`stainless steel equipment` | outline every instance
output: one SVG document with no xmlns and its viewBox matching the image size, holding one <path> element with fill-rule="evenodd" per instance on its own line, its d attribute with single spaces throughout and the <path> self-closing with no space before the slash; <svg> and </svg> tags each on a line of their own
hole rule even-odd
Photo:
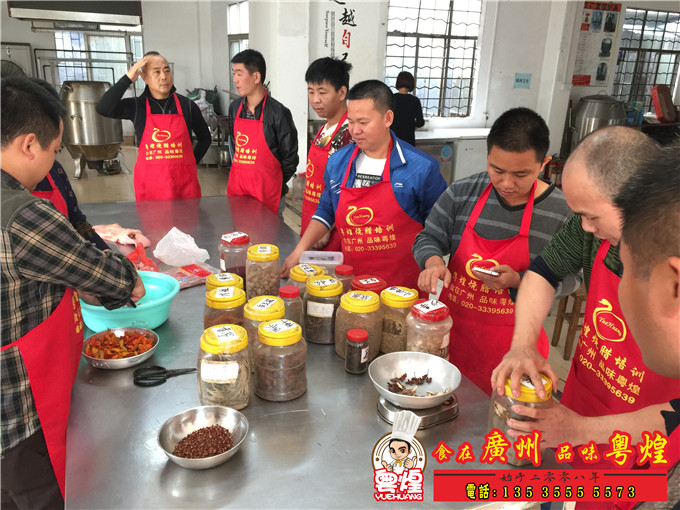
<svg viewBox="0 0 680 510">
<path fill-rule="evenodd" d="M 573 150 L 577 145 L 586 135 L 603 127 L 617 125 L 625 125 L 626 119 L 626 113 L 622 102 L 610 96 L 604 95 L 590 95 L 582 98 L 576 108 L 574 115 L 574 119 L 570 129 L 572 133 L 571 150 Z"/>
<path fill-rule="evenodd" d="M 110 87 L 109 82 L 89 81 L 65 81 L 61 87 L 60 98 L 67 111 L 64 123 L 63 143 L 76 162 L 75 178 L 79 178 L 87 162 L 88 166 L 103 170 L 107 173 L 120 172 L 120 163 L 115 159 L 119 151 L 123 140 L 121 120 L 103 117 L 96 112 L 96 106 L 99 100 Z"/>
</svg>

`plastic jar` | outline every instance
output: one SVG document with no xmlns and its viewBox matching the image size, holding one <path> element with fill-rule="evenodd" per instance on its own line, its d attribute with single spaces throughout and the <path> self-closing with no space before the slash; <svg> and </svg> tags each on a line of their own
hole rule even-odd
<svg viewBox="0 0 680 510">
<path fill-rule="evenodd" d="M 511 409 L 513 405 L 521 405 L 538 409 L 548 409 L 554 406 L 555 402 L 552 397 L 552 382 L 550 378 L 543 374 L 541 376 L 546 393 L 545 399 L 540 399 L 536 393 L 535 388 L 529 377 L 525 375 L 521 377 L 520 386 L 520 395 L 517 399 L 512 396 L 510 378 L 507 379 L 505 385 L 505 393 L 499 396 L 496 391 L 492 391 L 492 396 L 489 413 L 489 421 L 488 426 L 489 430 L 495 428 L 507 435 L 509 428 L 506 420 L 511 419 L 519 421 L 535 421 L 534 419 L 514 413 Z M 507 454 L 509 463 L 516 466 L 522 466 L 532 463 L 527 459 L 517 459 L 513 448 L 509 448 Z"/>
<path fill-rule="evenodd" d="M 448 306 L 437 300 L 420 299 L 416 301 L 407 317 L 407 334 L 406 351 L 426 352 L 448 360 L 449 335 L 453 322 L 449 314 Z"/>
<path fill-rule="evenodd" d="M 358 275 L 353 278 L 351 282 L 351 290 L 357 290 L 370 291 L 374 292 L 379 295 L 387 286 L 387 284 L 385 280 L 379 277 L 368 275 Z"/>
<path fill-rule="evenodd" d="M 211 290 L 206 293 L 206 301 L 204 309 L 204 329 L 221 324 L 234 324 L 242 326 L 244 319 L 244 307 L 246 300 L 245 292 L 241 289 L 233 287 L 222 287 L 220 288 Z"/>
<path fill-rule="evenodd" d="M 302 312 L 303 304 L 302 299 L 300 296 L 300 290 L 297 286 L 288 285 L 279 288 L 279 296 L 283 300 L 285 311 L 284 318 L 290 320 L 302 326 L 302 318 L 303 314 Z"/>
<path fill-rule="evenodd" d="M 382 329 L 382 340 L 379 352 L 388 353 L 406 350 L 407 328 L 407 317 L 410 312 L 412 306 L 419 296 L 416 290 L 405 287 L 392 286 L 387 288 L 381 292 L 381 307 L 383 318 Z"/>
<path fill-rule="evenodd" d="M 324 269 L 319 266 L 311 264 L 299 264 L 291 268 L 287 284 L 295 286 L 303 293 L 306 288 L 306 282 L 311 277 L 325 274 Z"/>
<path fill-rule="evenodd" d="M 354 277 L 354 270 L 352 266 L 346 264 L 342 264 L 335 267 L 334 274 L 337 279 L 343 284 L 343 292 L 345 293 L 351 290 L 351 282 Z"/>
<path fill-rule="evenodd" d="M 323 344 L 333 344 L 336 311 L 340 303 L 340 299 L 343 289 L 341 282 L 333 277 L 322 275 L 309 278 L 303 300 L 303 335 L 308 342 Z"/>
<path fill-rule="evenodd" d="M 280 284 L 280 263 L 279 250 L 277 246 L 269 244 L 260 244 L 251 246 L 248 250 L 246 265 L 246 276 L 245 280 L 247 297 L 250 299 L 257 296 L 266 295 L 273 296 L 277 295 Z"/>
<path fill-rule="evenodd" d="M 244 288 L 243 278 L 241 276 L 234 273 L 227 273 L 210 274 L 206 280 L 206 288 L 208 291 L 222 287 L 234 287 L 242 289 Z"/>
<path fill-rule="evenodd" d="M 285 318 L 285 306 L 283 301 L 280 297 L 268 295 L 270 296 L 259 296 L 248 300 L 244 307 L 244 327 L 248 334 L 249 341 L 251 345 L 251 352 L 258 341 L 258 331 L 259 325 L 263 322 Z"/>
<path fill-rule="evenodd" d="M 361 329 L 367 331 L 369 348 L 368 361 L 372 361 L 379 352 L 382 336 L 382 316 L 380 312 L 380 299 L 376 293 L 369 291 L 350 291 L 342 296 L 335 323 L 335 340 L 336 352 L 339 356 L 344 357 L 347 332 L 351 329 Z"/>
<path fill-rule="evenodd" d="M 217 405 L 240 409 L 248 406 L 250 389 L 250 362 L 248 354 L 248 336 L 246 331 L 242 326 L 228 324 L 216 326 L 206 329 L 201 337 L 198 357 L 197 372 L 199 398 L 202 405 Z"/>
<path fill-rule="evenodd" d="M 246 274 L 246 264 L 247 252 L 251 244 L 249 235 L 242 232 L 223 233 L 218 249 L 220 254 L 220 268 L 222 272 L 228 272 L 233 273 L 245 278 Z"/>
<path fill-rule="evenodd" d="M 261 323 L 258 332 L 260 340 L 254 350 L 254 388 L 255 394 L 264 399 L 274 401 L 286 401 L 294 399 L 305 393 L 307 388 L 306 373 L 306 343 L 302 336 L 302 329 L 298 323 L 284 319 Z"/>
<path fill-rule="evenodd" d="M 350 329 L 347 333 L 345 343 L 345 369 L 348 373 L 355 374 L 361 374 L 367 372 L 368 362 L 368 333 L 361 329 Z"/>
</svg>

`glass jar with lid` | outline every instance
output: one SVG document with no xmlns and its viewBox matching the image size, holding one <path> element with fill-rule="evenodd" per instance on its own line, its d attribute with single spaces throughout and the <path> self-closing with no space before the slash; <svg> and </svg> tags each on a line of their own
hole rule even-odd
<svg viewBox="0 0 680 510">
<path fill-rule="evenodd" d="M 343 294 L 351 290 L 351 282 L 354 277 L 354 268 L 350 265 L 344 264 L 340 264 L 335 267 L 334 274 L 336 278 L 342 282 L 343 286 Z"/>
<path fill-rule="evenodd" d="M 258 340 L 258 331 L 259 325 L 263 322 L 284 318 L 285 314 L 285 306 L 284 302 L 279 296 L 259 296 L 248 300 L 244 307 L 244 327 L 248 334 L 249 342 L 251 345 L 251 350 L 254 350 L 254 346 Z"/>
<path fill-rule="evenodd" d="M 206 301 L 204 311 L 204 329 L 221 324 L 230 324 L 243 325 L 244 317 L 244 307 L 246 300 L 245 292 L 241 289 L 234 287 L 221 287 L 216 289 L 211 290 L 206 293 Z"/>
<path fill-rule="evenodd" d="M 335 323 L 335 341 L 336 353 L 344 358 L 347 333 L 350 329 L 361 329 L 367 331 L 369 348 L 368 359 L 369 363 L 378 355 L 382 337 L 382 316 L 380 312 L 380 299 L 377 294 L 371 291 L 350 291 L 342 296 Z"/>
<path fill-rule="evenodd" d="M 552 397 L 552 380 L 544 374 L 540 374 L 546 394 L 545 398 L 541 399 L 537 394 L 535 387 L 528 376 L 523 375 L 520 382 L 520 395 L 516 398 L 512 396 L 511 383 L 509 376 L 506 381 L 504 394 L 500 395 L 494 390 L 490 404 L 488 430 L 495 428 L 507 435 L 510 428 L 507 424 L 508 419 L 531 422 L 535 419 L 512 412 L 512 406 L 521 405 L 537 409 L 548 409 L 554 406 L 555 402 Z M 522 466 L 532 463 L 527 459 L 518 460 L 512 447 L 507 450 L 508 463 L 517 466 Z"/>
<path fill-rule="evenodd" d="M 289 320 L 302 326 L 303 306 L 302 298 L 300 296 L 300 290 L 297 286 L 288 285 L 280 287 L 279 294 L 284 303 L 285 311 L 284 317 Z"/>
<path fill-rule="evenodd" d="M 220 268 L 222 272 L 227 272 L 236 274 L 243 278 L 247 275 L 245 268 L 248 248 L 251 246 L 250 238 L 248 234 L 241 232 L 230 232 L 222 235 L 218 248 L 220 255 Z"/>
<path fill-rule="evenodd" d="M 309 342 L 323 344 L 333 344 L 336 312 L 340 302 L 340 298 L 343 290 L 342 283 L 333 277 L 322 275 L 309 278 L 303 300 L 304 325 L 303 330 L 304 338 Z"/>
<path fill-rule="evenodd" d="M 387 286 L 386 281 L 380 277 L 368 275 L 356 275 L 351 282 L 351 290 L 372 291 L 379 295 Z"/>
<path fill-rule="evenodd" d="M 272 401 L 287 401 L 297 398 L 306 392 L 307 387 L 306 374 L 306 343 L 302 336 L 302 329 L 298 323 L 284 319 L 261 323 L 258 329 L 259 340 L 254 350 L 254 392 L 261 398 Z"/>
<path fill-rule="evenodd" d="M 247 406 L 249 401 L 251 368 L 248 353 L 248 335 L 242 326 L 226 324 L 212 327 L 205 330 L 201 337 L 198 357 L 197 372 L 199 398 L 202 405 L 219 405 L 233 408 L 238 410 Z"/>
<path fill-rule="evenodd" d="M 426 352 L 448 360 L 449 340 L 450 330 L 453 324 L 447 305 L 437 300 L 420 299 L 414 303 L 407 317 L 407 334 L 406 351 Z"/>
<path fill-rule="evenodd" d="M 382 328 L 383 328 L 380 352 L 388 353 L 406 350 L 407 328 L 407 317 L 411 310 L 411 308 L 419 296 L 417 290 L 405 287 L 394 286 L 384 289 L 381 293 L 381 308 L 383 316 Z"/>
<path fill-rule="evenodd" d="M 217 288 L 226 287 L 234 287 L 242 289 L 244 288 L 243 278 L 239 275 L 227 272 L 227 273 L 210 274 L 206 279 L 206 289 L 209 291 Z"/>
<path fill-rule="evenodd" d="M 245 281 L 247 298 L 250 299 L 257 296 L 266 295 L 274 296 L 278 294 L 278 290 L 280 286 L 280 263 L 279 250 L 277 246 L 270 244 L 259 244 L 251 246 L 248 250 L 246 264 L 246 276 Z"/>
<path fill-rule="evenodd" d="M 303 292 L 306 288 L 306 282 L 311 277 L 325 274 L 325 270 L 319 266 L 312 264 L 299 264 L 291 268 L 287 284 L 295 286 Z"/>
<path fill-rule="evenodd" d="M 345 344 L 345 369 L 348 373 L 355 374 L 361 374 L 366 372 L 368 365 L 368 333 L 361 329 L 351 329 L 347 332 Z"/>
</svg>

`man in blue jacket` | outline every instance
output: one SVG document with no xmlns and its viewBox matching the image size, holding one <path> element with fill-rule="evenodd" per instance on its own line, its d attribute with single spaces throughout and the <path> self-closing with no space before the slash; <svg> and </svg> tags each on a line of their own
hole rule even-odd
<svg viewBox="0 0 680 510">
<path fill-rule="evenodd" d="M 344 262 L 353 266 L 355 274 L 366 274 L 383 278 L 390 285 L 401 285 L 416 289 L 419 269 L 411 253 L 411 247 L 424 222 L 437 199 L 447 187 L 435 159 L 400 141 L 390 130 L 394 117 L 394 100 L 392 92 L 384 83 L 376 80 L 368 80 L 356 84 L 348 93 L 348 127 L 354 142 L 335 153 L 329 160 L 324 178 L 325 188 L 320 198 L 319 206 L 302 238 L 282 267 L 282 276 L 287 274 L 290 268 L 297 264 L 302 253 L 310 248 L 335 224 L 341 236 Z"/>
</svg>

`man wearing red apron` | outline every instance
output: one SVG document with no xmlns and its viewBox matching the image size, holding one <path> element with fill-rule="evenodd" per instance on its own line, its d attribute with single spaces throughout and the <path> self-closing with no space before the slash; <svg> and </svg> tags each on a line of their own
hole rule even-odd
<svg viewBox="0 0 680 510">
<path fill-rule="evenodd" d="M 393 119 L 393 94 L 385 84 L 376 80 L 368 80 L 354 85 L 348 95 L 348 111 L 349 129 L 355 143 L 340 150 L 329 159 L 325 179 L 326 188 L 322 194 L 318 208 L 300 242 L 283 264 L 282 275 L 298 262 L 302 252 L 309 249 L 335 225 L 340 235 L 345 263 L 352 265 L 356 274 L 368 274 L 386 279 L 388 285 L 399 285 L 415 288 L 419 271 L 418 267 L 410 252 L 415 237 L 438 197 L 446 186 L 436 160 L 393 137 L 389 128 Z"/>
<path fill-rule="evenodd" d="M 325 187 L 324 174 L 328 158 L 339 149 L 351 142 L 351 136 L 347 128 L 347 114 L 346 95 L 349 88 L 349 71 L 352 66 L 348 62 L 328 57 L 315 60 L 308 68 L 305 76 L 308 86 L 309 104 L 319 116 L 327 120 L 310 144 L 306 169 L 306 177 L 302 207 L 300 236 L 303 235 L 317 208 L 320 197 Z M 340 251 L 341 247 L 340 238 L 335 228 L 314 247 L 330 251 Z"/>
<path fill-rule="evenodd" d="M 530 267 L 520 285 L 516 308 L 516 325 L 511 349 L 494 372 L 492 381 L 495 389 L 511 374 L 514 389 L 515 377 L 525 373 L 533 379 L 540 371 L 557 380 L 553 370 L 535 351 L 535 333 L 550 308 L 553 282 L 569 272 L 583 268 L 588 292 L 584 323 L 560 404 L 548 410 L 521 409 L 518 413 L 540 420 L 536 422 L 508 421 L 515 430 L 510 435 L 525 433 L 529 429 L 539 429 L 546 447 L 568 442 L 575 446 L 593 441 L 597 444 L 606 444 L 614 430 L 630 433 L 633 443 L 639 442 L 643 431 L 663 430 L 661 410 L 670 410 L 669 401 L 680 396 L 680 380 L 671 380 L 656 373 L 642 361 L 639 349 L 619 308 L 618 297 L 620 262 L 616 248 L 621 236 L 620 213 L 613 203 L 614 197 L 626 180 L 633 174 L 645 157 L 655 154 L 656 144 L 638 131 L 622 127 L 612 127 L 597 131 L 584 139 L 566 162 L 563 177 L 563 188 L 570 207 L 579 213 L 556 235 Z M 538 382 L 537 391 L 541 393 L 542 385 Z"/>
<path fill-rule="evenodd" d="M 232 60 L 232 70 L 235 87 L 242 98 L 232 102 L 229 111 L 229 136 L 232 159 L 227 188 L 227 196 L 249 195 L 261 202 L 271 211 L 281 217 L 285 208 L 285 194 L 288 189 L 286 183 L 294 175 L 299 159 L 298 155 L 297 134 L 290 111 L 284 106 L 269 95 L 263 84 L 266 76 L 266 64 L 262 55 L 255 50 L 249 49 L 236 54 Z"/>
<path fill-rule="evenodd" d="M 65 216 L 66 204 L 55 185 L 48 197 L 53 203 L 31 196 L 30 192 L 48 173 L 61 142 L 63 108 L 56 97 L 27 78 L 3 78 L 1 94 L 3 131 L 2 164 L 1 179 L 2 189 L 0 278 L 1 328 L 0 375 L 2 379 L 1 476 L 2 508 L 59 508 L 64 506 L 66 430 L 71 393 L 82 349 L 83 327 L 76 288 L 81 289 L 109 308 L 123 306 L 131 297 L 138 301 L 144 294 L 144 288 L 131 263 L 121 256 L 102 252 L 78 235 Z M 30 131 L 36 124 L 42 127 L 39 134 Z"/>
</svg>

